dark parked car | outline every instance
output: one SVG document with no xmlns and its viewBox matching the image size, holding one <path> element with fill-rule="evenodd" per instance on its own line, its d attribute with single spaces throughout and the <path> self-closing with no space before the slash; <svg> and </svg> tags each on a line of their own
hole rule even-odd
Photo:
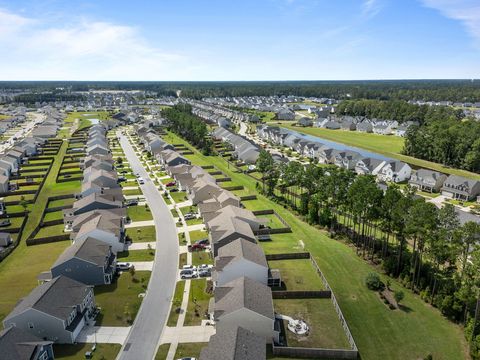
<svg viewBox="0 0 480 360">
<path fill-rule="evenodd" d="M 173 181 L 168 183 L 164 186 L 168 187 L 171 187 L 176 185 L 176 183 L 177 182 Z"/>
<path fill-rule="evenodd" d="M 136 199 L 129 199 L 125 201 L 125 205 L 127 206 L 138 205 L 138 200 Z"/>
<path fill-rule="evenodd" d="M 173 188 L 168 191 L 172 192 L 176 192 L 180 191 L 176 188 Z"/>
<path fill-rule="evenodd" d="M 4 219 L 6 220 L 1 220 L 0 223 L 0 227 L 2 227 L 9 226 L 11 223 L 12 222 L 8 219 Z"/>
</svg>

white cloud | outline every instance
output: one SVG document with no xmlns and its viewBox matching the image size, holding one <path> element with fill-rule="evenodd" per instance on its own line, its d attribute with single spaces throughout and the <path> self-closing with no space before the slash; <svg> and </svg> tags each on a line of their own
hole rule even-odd
<svg viewBox="0 0 480 360">
<path fill-rule="evenodd" d="M 5 49 L 4 56 L 0 57 L 0 80 L 27 79 L 63 79 L 72 80 L 83 79 L 114 80 L 118 79 L 135 80 L 151 80 L 184 78 L 190 74 L 185 56 L 160 49 L 150 44 L 136 28 L 107 22 L 91 21 L 84 19 L 75 19 L 67 26 L 62 27 L 45 23 L 37 19 L 30 19 L 0 9 L 0 48 Z"/>
<path fill-rule="evenodd" d="M 379 0 L 364 0 L 362 4 L 362 15 L 365 17 L 369 18 L 373 17 L 378 14 L 381 9 L 382 5 Z"/>
<path fill-rule="evenodd" d="M 478 45 L 480 45 L 480 1 L 476 0 L 422 0 L 423 4 L 428 7 L 438 10 L 443 16 L 462 22 L 469 33 L 475 40 Z"/>
</svg>

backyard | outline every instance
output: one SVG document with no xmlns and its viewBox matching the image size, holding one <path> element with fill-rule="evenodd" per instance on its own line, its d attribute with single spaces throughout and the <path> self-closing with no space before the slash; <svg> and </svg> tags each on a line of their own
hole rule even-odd
<svg viewBox="0 0 480 360">
<path fill-rule="evenodd" d="M 441 315 L 439 311 L 429 306 L 415 294 L 405 290 L 404 305 L 410 309 L 408 312 L 388 310 L 374 292 L 369 291 L 364 284 L 365 276 L 374 269 L 355 254 L 355 250 L 344 243 L 330 238 L 326 232 L 315 228 L 305 223 L 292 213 L 261 195 L 257 194 L 258 200 L 244 202 L 247 209 L 274 209 L 292 228 L 292 234 L 272 235 L 272 241 L 260 243 L 267 253 L 276 253 L 294 251 L 303 251 L 302 243 L 317 261 L 335 293 L 363 359 L 411 359 L 422 358 L 431 353 L 434 359 L 464 359 L 466 355 L 466 344 L 461 327 L 449 321 Z M 255 181 L 244 174 L 236 173 L 234 168 L 221 158 L 212 156 L 207 157 L 190 147 L 195 154 L 186 156 L 196 165 L 213 165 L 230 177 L 236 183 L 255 193 Z M 182 139 L 170 133 L 164 140 L 173 143 L 186 143 Z M 402 287 L 396 280 L 391 279 L 392 287 Z M 392 353 L 391 348 L 397 348 L 398 352 Z"/>
</svg>

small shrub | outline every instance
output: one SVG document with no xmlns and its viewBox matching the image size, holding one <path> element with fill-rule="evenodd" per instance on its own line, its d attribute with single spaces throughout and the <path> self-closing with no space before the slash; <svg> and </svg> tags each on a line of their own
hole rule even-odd
<svg viewBox="0 0 480 360">
<path fill-rule="evenodd" d="M 394 292 L 394 297 L 397 303 L 399 304 L 404 298 L 404 292 L 401 290 L 399 290 Z"/>
<path fill-rule="evenodd" d="M 377 291 L 379 290 L 383 290 L 385 286 L 381 280 L 379 275 L 376 273 L 370 272 L 367 276 L 365 280 L 365 283 L 367 287 L 371 290 Z"/>
</svg>

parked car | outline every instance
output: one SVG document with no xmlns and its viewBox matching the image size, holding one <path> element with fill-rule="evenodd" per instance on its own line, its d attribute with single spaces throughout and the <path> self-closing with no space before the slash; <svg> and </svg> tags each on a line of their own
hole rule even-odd
<svg viewBox="0 0 480 360">
<path fill-rule="evenodd" d="M 184 215 L 185 220 L 189 220 L 198 218 L 197 217 L 196 214 L 188 213 Z"/>
<path fill-rule="evenodd" d="M 140 174 L 139 173 L 135 173 L 135 177 L 140 178 Z"/>
<path fill-rule="evenodd" d="M 168 182 L 165 186 L 167 187 L 171 187 L 176 185 L 176 182 L 174 181 L 170 181 L 172 182 Z"/>
<path fill-rule="evenodd" d="M 182 268 L 182 270 L 195 270 L 196 268 L 195 266 L 191 265 L 184 265 Z"/>
<path fill-rule="evenodd" d="M 125 205 L 128 206 L 138 205 L 138 201 L 139 203 L 138 199 L 129 199 L 125 201 Z"/>
<path fill-rule="evenodd" d="M 192 252 L 193 251 L 201 251 L 205 250 L 208 246 L 208 242 L 207 244 L 201 243 L 195 243 L 193 244 L 188 246 L 188 250 Z"/>
<path fill-rule="evenodd" d="M 199 271 L 200 270 L 211 269 L 213 266 L 209 264 L 200 264 L 202 265 L 198 266 Z"/>
<path fill-rule="evenodd" d="M 191 269 L 181 270 L 180 275 L 181 279 L 184 279 L 197 278 L 198 275 L 196 270 Z"/>
<path fill-rule="evenodd" d="M 173 188 L 168 191 L 172 192 L 178 192 L 179 191 L 178 188 Z"/>
<path fill-rule="evenodd" d="M 131 264 L 127 262 L 118 262 L 116 265 L 117 270 L 122 271 L 127 271 L 131 268 Z"/>
<path fill-rule="evenodd" d="M 123 182 L 125 182 L 127 180 L 124 176 L 120 176 L 119 178 L 118 176 L 118 183 Z"/>
<path fill-rule="evenodd" d="M 194 357 L 185 357 L 177 359 L 178 360 L 198 360 Z"/>
<path fill-rule="evenodd" d="M 207 269 L 202 269 L 198 271 L 198 276 L 201 277 L 210 277 L 211 275 L 211 269 L 209 268 L 205 268 Z"/>
<path fill-rule="evenodd" d="M 0 223 L 0 227 L 2 227 L 9 226 L 11 223 L 12 222 L 8 219 L 4 219 L 6 220 L 1 220 Z"/>
<path fill-rule="evenodd" d="M 140 185 L 143 185 L 145 183 L 143 178 L 142 177 L 138 177 L 138 179 L 137 180 Z"/>
</svg>

